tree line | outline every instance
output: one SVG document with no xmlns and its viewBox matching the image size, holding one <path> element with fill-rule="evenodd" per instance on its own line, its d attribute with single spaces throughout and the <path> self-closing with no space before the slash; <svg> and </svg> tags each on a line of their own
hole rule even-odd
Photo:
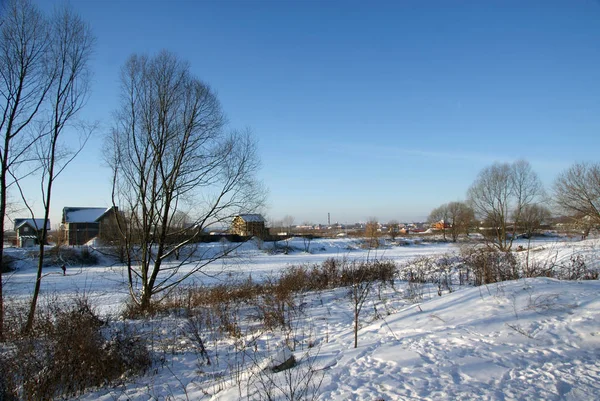
<svg viewBox="0 0 600 401">
<path fill-rule="evenodd" d="M 600 227 L 600 163 L 576 163 L 561 173 L 555 180 L 549 193 L 545 190 L 538 176 L 527 161 L 521 160 L 511 163 L 496 163 L 481 170 L 467 192 L 466 201 L 449 202 L 432 210 L 428 219 L 431 223 L 444 221 L 442 229 L 445 239 L 447 231 L 454 242 L 460 234 L 467 234 L 472 227 L 481 225 L 485 228 L 483 232 L 488 244 L 501 251 L 510 251 L 518 232 L 531 236 L 543 223 L 547 223 L 553 215 L 567 216 L 586 237 L 592 228 Z"/>
</svg>

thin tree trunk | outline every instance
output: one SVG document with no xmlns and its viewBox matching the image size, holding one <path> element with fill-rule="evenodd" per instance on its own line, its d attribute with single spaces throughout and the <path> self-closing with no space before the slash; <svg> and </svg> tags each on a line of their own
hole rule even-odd
<svg viewBox="0 0 600 401">
<path fill-rule="evenodd" d="M 2 276 L 3 254 L 3 240 L 4 242 L 3 235 L 0 242 L 0 342 L 4 342 L 4 329 L 3 331 L 4 323 L 4 314 L 3 293 L 3 280 Z M 0 223 L 0 229 L 4 229 L 3 223 Z M 4 201 L 1 202 L 4 204 Z"/>
<path fill-rule="evenodd" d="M 39 295 L 41 284 L 43 269 L 43 264 L 45 252 L 45 246 L 47 239 L 47 224 L 49 217 L 51 194 L 53 179 L 50 179 L 47 186 L 46 204 L 44 217 L 42 231 L 42 235 L 40 239 L 38 265 L 34 290 L 27 321 L 25 329 L 25 332 L 30 332 L 33 326 L 34 319 L 37 306 L 37 302 Z M 53 162 L 50 168 L 50 177 L 52 177 L 53 171 Z"/>
<path fill-rule="evenodd" d="M 4 265 L 4 217 L 6 213 L 6 180 L 3 173 L 0 182 L 0 252 L 0 342 L 4 341 L 4 314 L 3 291 L 3 272 L 2 272 Z"/>
<path fill-rule="evenodd" d="M 354 348 L 357 348 L 358 346 L 358 330 L 359 316 L 358 307 L 356 304 L 354 314 Z"/>
<path fill-rule="evenodd" d="M 45 246 L 47 238 L 47 224 L 49 217 L 51 197 L 54 178 L 55 156 L 58 133 L 56 127 L 54 133 L 54 138 L 51 145 L 47 187 L 46 189 L 46 193 L 44 217 L 42 231 L 42 235 L 40 239 L 39 250 L 38 266 L 33 296 L 25 329 L 25 332 L 30 332 L 33 326 L 37 305 L 41 284 L 43 265 L 45 250 Z"/>
<path fill-rule="evenodd" d="M 4 143 L 4 151 L 2 157 L 2 169 L 0 173 L 0 342 L 4 340 L 4 314 L 3 291 L 3 284 L 2 271 L 4 263 L 4 233 L 5 229 L 4 222 L 4 218 L 6 214 L 7 194 L 6 174 L 8 170 L 8 159 L 9 153 L 10 135 L 12 123 L 10 119 Z"/>
</svg>

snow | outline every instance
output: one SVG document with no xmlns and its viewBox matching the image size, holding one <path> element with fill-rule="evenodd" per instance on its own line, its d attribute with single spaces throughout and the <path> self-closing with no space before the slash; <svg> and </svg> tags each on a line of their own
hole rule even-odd
<svg viewBox="0 0 600 401">
<path fill-rule="evenodd" d="M 89 223 L 96 222 L 96 220 L 110 208 L 83 207 L 82 207 L 64 207 L 64 217 L 65 223 L 83 223 L 87 222 Z"/>
<path fill-rule="evenodd" d="M 464 400 L 594 400 L 600 393 L 600 281 L 564 281 L 548 278 L 530 278 L 478 287 L 456 287 L 456 291 L 438 296 L 436 287 L 422 286 L 423 298 L 418 304 L 408 297 L 407 283 L 397 282 L 395 286 L 375 290 L 365 305 L 359 332 L 359 347 L 354 349 L 351 304 L 346 288 L 306 294 L 301 298 L 305 313 L 298 317 L 289 333 L 262 332 L 258 336 L 253 325 L 246 326 L 240 339 L 226 343 L 206 343 L 207 349 L 215 364 L 202 366 L 185 330 L 185 320 L 174 316 L 146 320 L 141 326 L 150 327 L 156 341 L 171 346 L 162 354 L 168 361 L 158 364 L 145 375 L 114 387 L 100 388 L 78 398 L 84 400 L 206 399 L 217 400 L 261 399 L 274 384 L 293 383 L 296 390 L 306 389 L 306 399 L 331 400 L 429 400 L 433 399 Z M 293 251 L 287 254 L 277 253 L 265 243 L 260 250 L 251 241 L 240 248 L 236 257 L 207 266 L 206 274 L 193 278 L 197 283 L 209 284 L 252 275 L 253 280 L 260 280 L 292 265 L 320 263 L 330 257 L 354 259 L 383 258 L 404 262 L 416 257 L 456 252 L 459 247 L 444 243 L 430 243 L 417 239 L 404 246 L 390 246 L 374 251 L 361 250 L 357 241 L 349 238 L 311 241 L 310 253 L 304 253 L 304 239 L 295 238 L 277 245 L 290 247 Z M 41 291 L 48 297 L 68 297 L 85 292 L 102 313 L 116 315 L 128 297 L 123 267 L 121 266 L 69 267 L 64 278 L 58 266 L 47 269 Z M 530 251 L 516 253 L 522 258 L 529 257 L 529 262 L 567 268 L 574 257 L 583 258 L 589 266 L 598 267 L 597 253 L 600 242 L 596 240 L 568 241 L 559 237 L 541 240 L 515 242 Z M 10 300 L 26 299 L 33 286 L 34 268 L 23 267 L 5 279 L 5 294 Z M 299 365 L 281 373 L 267 373 L 264 366 L 279 353 L 290 356 L 285 344 L 286 335 L 297 340 L 293 351 Z M 219 245 L 203 244 L 207 249 Z"/>
<path fill-rule="evenodd" d="M 262 215 L 258 214 L 243 214 L 239 216 L 246 222 L 263 222 L 265 221 Z"/>
<path fill-rule="evenodd" d="M 44 225 L 44 220 L 43 218 L 39 219 L 25 218 L 18 218 L 14 219 L 14 229 L 15 231 L 26 223 L 35 229 L 42 229 Z M 50 221 L 48 219 L 46 227 L 49 231 L 50 229 Z"/>
</svg>

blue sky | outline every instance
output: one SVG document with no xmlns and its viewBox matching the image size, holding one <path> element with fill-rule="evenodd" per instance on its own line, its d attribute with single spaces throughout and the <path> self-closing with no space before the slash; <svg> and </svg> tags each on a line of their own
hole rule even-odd
<svg viewBox="0 0 600 401">
<path fill-rule="evenodd" d="M 63 206 L 108 206 L 110 202 L 109 171 L 103 165 L 101 154 L 103 135 L 108 131 L 119 96 L 119 69 L 132 53 L 154 54 L 164 48 L 189 61 L 194 74 L 215 88 L 232 128 L 251 128 L 258 140 L 262 166 L 259 175 L 269 189 L 268 217 L 275 220 L 291 214 L 297 222 L 325 223 L 330 212 L 332 221 L 353 222 L 373 217 L 409 221 L 424 220 L 432 208 L 462 198 L 480 170 L 496 161 L 528 160 L 548 187 L 559 172 L 578 161 L 598 161 L 600 138 L 600 2 L 589 0 L 557 1 L 187 1 L 112 1 L 72 0 L 71 5 L 89 22 L 98 40 L 93 62 L 94 83 L 90 100 L 80 117 L 100 121 L 100 126 L 84 152 L 59 179 L 54 196 L 52 218 L 57 224 Z M 46 11 L 59 2 L 37 0 Z"/>
</svg>

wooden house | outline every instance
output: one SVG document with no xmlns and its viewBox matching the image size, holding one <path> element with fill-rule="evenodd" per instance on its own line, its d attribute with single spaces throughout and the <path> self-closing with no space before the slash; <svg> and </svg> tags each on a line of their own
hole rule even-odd
<svg viewBox="0 0 600 401">
<path fill-rule="evenodd" d="M 62 230 L 64 243 L 68 245 L 82 245 L 95 238 L 101 235 L 103 227 L 112 226 L 117 214 L 117 207 L 112 207 L 108 208 L 104 207 L 63 207 L 61 231 Z"/>
<path fill-rule="evenodd" d="M 31 247 L 39 245 L 41 239 L 43 226 L 44 226 L 44 219 L 20 218 L 16 218 L 14 221 L 14 230 L 17 236 L 17 247 Z M 48 220 L 46 227 L 48 232 L 50 229 L 50 221 Z"/>
<path fill-rule="evenodd" d="M 233 220 L 231 230 L 232 233 L 237 235 L 244 236 L 255 236 L 263 238 L 267 236 L 268 232 L 267 228 L 265 226 L 265 220 L 262 215 L 258 214 L 243 214 L 236 216 Z"/>
</svg>

